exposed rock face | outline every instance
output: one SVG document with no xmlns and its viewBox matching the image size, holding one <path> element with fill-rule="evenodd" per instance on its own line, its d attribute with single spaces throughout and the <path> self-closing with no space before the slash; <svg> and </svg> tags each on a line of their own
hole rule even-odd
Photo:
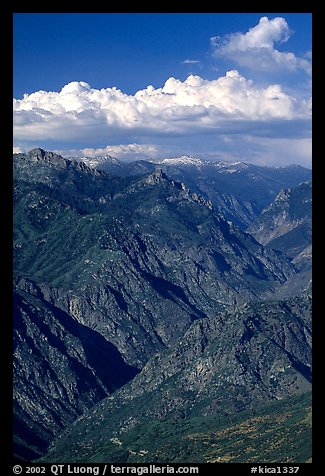
<svg viewBox="0 0 325 476">
<path fill-rule="evenodd" d="M 27 154 L 14 155 L 14 267 L 17 290 L 16 321 L 16 404 L 17 454 L 29 458 L 41 454 L 49 441 L 84 411 L 132 378 L 143 368 L 143 387 L 149 393 L 140 393 L 138 383 L 113 397 L 115 402 L 140 398 L 137 417 L 132 406 L 127 410 L 131 423 L 122 418 L 126 425 L 132 424 L 148 405 L 145 395 L 155 396 L 154 405 L 147 415 L 162 417 L 174 410 L 177 415 L 195 401 L 204 413 L 214 412 L 215 407 L 233 410 L 250 404 L 249 394 L 260 400 L 280 397 L 309 387 L 307 338 L 291 352 L 291 336 L 280 317 L 278 327 L 275 321 L 253 320 L 246 322 L 226 312 L 249 301 L 262 299 L 280 289 L 296 275 L 296 268 L 278 252 L 264 247 L 217 213 L 211 201 L 188 188 L 187 184 L 171 179 L 160 169 L 144 177 L 116 177 L 40 149 L 36 149 Z M 152 384 L 164 387 L 169 378 L 176 383 L 176 393 L 169 387 L 167 398 L 161 389 L 154 394 Z M 209 341 L 218 348 L 212 355 L 204 353 Z M 303 339 L 302 323 L 297 321 L 295 332 Z M 282 344 L 271 338 L 272 332 L 284 336 Z M 304 367 L 294 368 L 292 355 Z M 183 373 L 184 385 L 179 385 L 177 375 Z M 206 395 L 208 403 L 201 402 L 197 395 Z M 273 368 L 269 361 L 274 355 L 276 359 Z M 181 339 L 186 334 L 190 347 Z M 222 386 L 212 378 L 217 374 Z M 264 343 L 268 350 L 264 361 Z M 127 397 L 130 388 L 135 392 Z"/>
<path fill-rule="evenodd" d="M 126 364 L 115 347 L 96 332 L 74 320 L 71 316 L 47 302 L 42 298 L 33 283 L 29 282 L 29 287 L 33 287 L 34 295 L 17 288 L 14 294 L 14 352 L 13 356 L 14 394 L 14 411 L 15 455 L 21 458 L 32 459 L 42 454 L 51 440 L 63 429 L 86 410 L 131 379 L 138 371 Z"/>
<path fill-rule="evenodd" d="M 265 209 L 248 230 L 258 241 L 266 246 L 280 251 L 289 258 L 298 271 L 298 273 L 290 277 L 287 283 L 277 290 L 277 297 L 281 299 L 292 296 L 298 295 L 302 292 L 306 292 L 311 289 L 312 271 L 312 186 L 311 182 L 303 182 L 298 187 L 282 190 L 271 204 Z"/>
<path fill-rule="evenodd" d="M 85 462 L 112 438 L 117 437 L 137 425 L 155 419 L 192 417 L 199 415 L 230 414 L 242 409 L 254 408 L 259 403 L 305 392 L 311 389 L 311 299 L 306 296 L 287 301 L 247 304 L 231 313 L 195 322 L 177 344 L 162 354 L 152 357 L 139 375 L 128 384 L 98 404 L 79 420 L 53 444 L 45 460 L 55 462 L 70 458 Z M 82 439 L 77 440 L 76 435 L 84 435 Z"/>
<path fill-rule="evenodd" d="M 268 246 L 282 251 L 292 258 L 297 266 L 304 266 L 311 255 L 312 225 L 312 186 L 311 182 L 304 182 L 295 188 L 282 190 L 271 204 L 266 208 L 263 211 L 256 221 L 249 227 L 248 231 L 261 243 Z"/>
<path fill-rule="evenodd" d="M 244 230 L 254 221 L 264 208 L 270 204 L 281 189 L 297 186 L 302 182 L 311 179 L 311 170 L 295 165 L 280 168 L 262 167 L 240 162 L 212 162 L 192 157 L 183 156 L 179 157 L 148 161 L 137 161 L 128 163 L 100 157 L 91 159 L 83 158 L 85 163 L 99 170 L 103 170 L 121 176 L 131 176 L 149 174 L 160 168 L 171 179 L 185 183 L 193 191 L 211 201 L 215 209 L 220 212 L 223 216 Z"/>
<path fill-rule="evenodd" d="M 50 157 L 42 165 L 43 169 L 26 155 L 15 159 L 15 261 L 16 275 L 27 276 L 38 284 L 44 299 L 73 316 L 77 320 L 97 331 L 116 346 L 129 364 L 141 367 L 153 353 L 177 341 L 194 319 L 213 315 L 231 305 L 262 297 L 265 292 L 286 281 L 296 270 L 276 252 L 266 249 L 215 212 L 210 203 L 177 182 L 169 180 L 163 172 L 157 171 L 145 178 L 121 179 L 102 173 L 96 177 L 90 169 L 78 170 L 79 165 L 71 163 L 65 173 L 58 172 Z M 98 201 L 104 194 L 109 198 L 105 203 Z M 77 186 L 79 195 L 76 202 Z"/>
</svg>

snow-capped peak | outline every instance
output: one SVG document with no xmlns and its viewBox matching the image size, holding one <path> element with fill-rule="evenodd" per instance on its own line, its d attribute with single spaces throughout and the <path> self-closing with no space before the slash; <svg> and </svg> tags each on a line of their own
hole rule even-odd
<svg viewBox="0 0 325 476">
<path fill-rule="evenodd" d="M 167 165 L 187 165 L 202 166 L 206 162 L 196 157 L 189 156 L 183 155 L 184 156 L 179 156 L 170 158 L 166 158 L 155 161 L 155 163 L 157 163 Z"/>
<path fill-rule="evenodd" d="M 235 173 L 247 168 L 248 166 L 245 162 L 235 161 L 237 162 L 225 161 L 219 161 L 212 164 L 222 173 Z"/>
<path fill-rule="evenodd" d="M 100 166 L 110 163 L 109 164 L 117 165 L 117 166 L 121 165 L 120 161 L 117 159 L 109 155 L 103 155 L 105 156 L 91 157 L 86 156 L 84 157 L 80 157 L 76 160 L 86 163 L 89 167 L 96 168 Z"/>
</svg>

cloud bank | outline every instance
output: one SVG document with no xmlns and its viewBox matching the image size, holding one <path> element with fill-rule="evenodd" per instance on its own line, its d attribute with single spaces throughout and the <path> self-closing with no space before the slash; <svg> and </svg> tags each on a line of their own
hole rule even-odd
<svg viewBox="0 0 325 476">
<path fill-rule="evenodd" d="M 81 149 L 64 149 L 62 150 L 58 149 L 54 151 L 59 154 L 64 156 L 77 157 L 96 157 L 108 155 L 120 159 L 132 160 L 136 160 L 146 158 L 157 158 L 161 155 L 161 151 L 153 144 L 139 144 L 134 143 L 130 144 L 110 145 L 103 147 L 98 147 L 96 148 L 88 147 Z"/>
<path fill-rule="evenodd" d="M 25 151 L 38 146 L 55 150 L 65 156 L 91 156 L 110 155 L 123 160 L 145 159 L 187 154 L 214 160 L 241 160 L 258 164 L 279 165 L 297 163 L 311 167 L 311 98 L 305 97 L 311 81 L 311 51 L 299 58 L 292 52 L 278 50 L 278 46 L 287 42 L 292 33 L 285 19 L 280 17 L 272 18 L 262 17 L 258 23 L 246 32 L 211 38 L 214 59 L 221 58 L 246 68 L 252 73 L 266 72 L 263 86 L 246 77 L 235 68 L 214 79 L 205 79 L 191 73 L 184 81 L 171 76 L 161 87 L 156 88 L 151 85 L 132 94 L 127 94 L 115 87 L 97 89 L 83 81 L 73 81 L 65 85 L 59 92 L 40 90 L 13 101 L 14 116 L 14 152 Z M 277 73 L 278 81 L 283 82 L 283 73 L 300 73 L 298 87 L 292 82 L 288 89 L 274 80 L 271 84 L 272 73 Z M 186 65 L 203 65 L 199 59 L 188 58 L 181 62 Z"/>
<path fill-rule="evenodd" d="M 275 48 L 276 42 L 280 44 L 286 42 L 292 34 L 285 19 L 281 17 L 277 17 L 271 20 L 266 17 L 262 17 L 257 25 L 251 28 L 245 33 L 235 33 L 227 35 L 223 37 L 215 37 L 211 38 L 211 42 L 214 52 L 214 57 L 223 57 L 235 61 L 238 65 L 247 67 L 251 69 L 271 72 L 278 71 L 288 71 L 292 72 L 302 70 L 311 75 L 311 62 L 305 58 L 300 58 L 291 52 L 281 52 Z"/>
<path fill-rule="evenodd" d="M 258 124 L 271 125 L 276 122 L 308 119 L 311 110 L 306 107 L 306 103 L 285 93 L 277 83 L 264 88 L 257 88 L 252 81 L 245 78 L 234 69 L 215 80 L 206 80 L 198 76 L 191 75 L 184 81 L 170 77 L 161 89 L 150 86 L 131 95 L 127 95 L 117 88 L 94 89 L 87 83 L 74 81 L 64 86 L 60 92 L 39 91 L 25 96 L 20 100 L 14 99 L 14 137 L 16 141 L 41 140 L 58 138 L 62 141 L 76 141 L 88 143 L 95 141 L 103 143 L 123 138 L 175 135 L 182 136 L 195 133 L 222 133 L 240 127 L 243 122 L 247 125 L 251 124 L 253 128 Z"/>
</svg>

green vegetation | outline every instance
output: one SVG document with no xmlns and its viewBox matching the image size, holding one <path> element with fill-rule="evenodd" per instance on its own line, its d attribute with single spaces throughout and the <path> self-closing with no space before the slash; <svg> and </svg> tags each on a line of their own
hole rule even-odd
<svg viewBox="0 0 325 476">
<path fill-rule="evenodd" d="M 223 418 L 213 417 L 199 417 L 181 420 L 174 420 L 162 422 L 152 422 L 135 428 L 131 431 L 120 437 L 121 442 L 120 451 L 127 447 L 129 451 L 127 462 L 140 462 L 146 460 L 152 462 L 225 462 L 241 463 L 246 462 L 305 462 L 311 455 L 311 430 L 310 425 L 311 419 L 310 396 L 305 397 L 261 407 L 255 412 L 248 412 L 240 413 L 234 417 Z M 104 449 L 105 460 L 110 460 L 110 453 L 106 454 Z M 97 461 L 100 452 L 91 459 Z M 112 442 L 108 447 L 112 448 Z M 116 450 L 116 444 L 112 456 Z"/>
<path fill-rule="evenodd" d="M 56 363 L 66 387 L 71 388 L 69 380 L 74 371 L 81 383 L 86 383 L 78 363 L 73 366 L 61 365 L 73 341 L 78 354 L 102 376 L 111 364 L 116 370 L 116 360 L 106 360 L 106 345 L 102 354 L 97 340 L 84 329 L 88 327 L 97 333 L 105 344 L 112 344 L 119 357 L 138 369 L 147 366 L 132 381 L 92 407 L 72 424 L 69 418 L 61 420 L 62 411 L 52 391 L 44 392 L 49 395 L 49 411 L 60 418 L 60 428 L 66 428 L 43 461 L 181 462 L 306 461 L 310 458 L 310 402 L 307 397 L 276 401 L 266 407 L 255 408 L 256 403 L 308 391 L 311 382 L 309 329 L 310 301 L 300 315 L 301 303 L 247 303 L 263 296 L 291 276 L 296 271 L 281 254 L 265 248 L 216 213 L 210 204 L 183 186 L 169 180 L 160 170 L 144 178 L 118 178 L 89 169 L 85 165 L 67 161 L 47 152 L 41 161 L 34 155 L 15 158 L 14 231 L 14 257 L 15 283 L 28 298 L 29 292 L 41 302 L 38 313 L 26 305 L 21 313 L 23 324 L 28 324 L 19 337 L 24 344 L 19 362 L 23 362 L 21 374 L 27 380 L 34 370 L 37 356 L 46 368 L 54 365 L 54 373 L 39 372 L 27 398 L 22 398 L 26 387 L 20 386 L 21 420 L 25 421 L 24 411 L 33 423 L 35 405 L 44 406 L 39 390 L 44 387 L 44 375 L 48 376 L 47 388 L 57 387 Z M 54 360 L 50 341 L 39 337 L 56 334 L 58 327 L 63 339 L 56 341 Z M 76 340 L 65 330 L 77 321 Z M 29 350 L 39 347 L 42 342 L 41 354 Z M 108 382 L 106 388 L 117 388 Z"/>
<path fill-rule="evenodd" d="M 72 289 L 94 284 L 94 277 L 102 269 L 110 269 L 112 262 L 120 259 L 137 245 L 141 251 L 146 251 L 145 246 L 138 234 L 153 235 L 158 238 L 158 243 L 163 246 L 173 241 L 173 248 L 181 242 L 187 246 L 204 244 L 205 240 L 198 232 L 196 226 L 206 222 L 205 226 L 209 229 L 209 212 L 203 207 L 198 207 L 190 201 L 178 202 L 178 190 L 167 181 L 161 186 L 151 187 L 146 184 L 131 188 L 132 199 L 126 199 L 126 189 L 131 180 L 81 174 L 69 183 L 71 172 L 64 171 L 61 175 L 62 183 L 58 189 L 39 183 L 20 181 L 15 181 L 14 206 L 14 266 L 16 271 L 38 282 L 45 282 L 57 287 Z M 167 200 L 170 196 L 175 198 L 175 203 Z M 38 181 L 43 177 L 38 170 Z"/>
<path fill-rule="evenodd" d="M 226 416 L 208 416 L 150 421 L 108 439 L 101 439 L 100 431 L 101 424 L 98 428 L 98 438 L 93 445 L 88 443 L 74 444 L 74 451 L 59 454 L 54 451 L 40 460 L 48 462 L 67 461 L 131 463 L 226 463 L 296 463 L 311 462 L 311 393 L 301 395 L 258 406 L 253 410 Z"/>
</svg>

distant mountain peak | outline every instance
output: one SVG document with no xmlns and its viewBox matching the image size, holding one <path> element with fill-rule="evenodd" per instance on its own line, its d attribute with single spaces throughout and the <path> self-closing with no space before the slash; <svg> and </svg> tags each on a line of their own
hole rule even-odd
<svg viewBox="0 0 325 476">
<path fill-rule="evenodd" d="M 155 160 L 150 161 L 157 164 L 170 165 L 183 165 L 200 166 L 202 165 L 206 162 L 196 157 L 185 155 L 181 155 L 183 156 L 179 156 Z"/>
<path fill-rule="evenodd" d="M 36 161 L 44 160 L 47 161 L 51 161 L 52 159 L 59 160 L 57 159 L 64 161 L 65 159 L 61 156 L 53 152 L 44 150 L 45 149 L 39 148 L 34 148 L 26 154 L 23 155 L 25 155 L 29 158 Z"/>
<path fill-rule="evenodd" d="M 28 152 L 28 154 L 32 157 L 39 157 L 44 158 L 47 152 L 44 149 L 40 148 L 35 148 Z"/>
<path fill-rule="evenodd" d="M 36 162 L 43 163 L 52 167 L 62 170 L 69 169 L 73 169 L 81 171 L 85 171 L 93 175 L 98 175 L 102 174 L 102 171 L 94 169 L 89 163 L 89 165 L 85 162 L 81 161 L 77 161 L 76 158 L 66 158 L 54 152 L 45 150 L 41 148 L 35 148 L 26 153 L 13 154 L 13 157 L 17 165 L 26 161 Z"/>
<path fill-rule="evenodd" d="M 41 148 L 35 148 L 25 153 L 12 154 L 15 161 L 29 161 L 34 162 L 45 163 L 50 164 L 61 169 L 65 169 L 71 165 L 72 161 L 66 159 L 60 155 L 59 155 L 54 152 L 45 150 Z"/>
<path fill-rule="evenodd" d="M 289 199 L 291 191 L 291 189 L 282 189 L 276 197 L 275 200 L 277 202 L 287 201 Z"/>
<path fill-rule="evenodd" d="M 287 254 L 294 263 L 299 266 L 311 266 L 311 260 L 312 220 L 312 188 L 311 181 L 305 181 L 296 187 L 286 188 L 282 189 L 271 203 L 264 209 L 260 215 L 247 230 L 251 234 L 262 244 L 280 251 Z"/>
<path fill-rule="evenodd" d="M 147 176 L 145 177 L 143 181 L 147 184 L 152 185 L 163 182 L 164 181 L 169 181 L 169 179 L 165 173 L 160 169 L 159 168 L 157 169 Z"/>
<path fill-rule="evenodd" d="M 123 164 L 116 158 L 110 155 L 106 154 L 106 155 L 94 157 L 90 157 L 86 156 L 74 158 L 73 159 L 84 163 L 88 166 L 92 168 L 99 168 L 107 165 L 120 166 Z"/>
<path fill-rule="evenodd" d="M 216 161 L 204 160 L 194 156 L 184 155 L 179 156 L 160 159 L 153 159 L 148 161 L 157 165 L 168 166 L 183 167 L 181 166 L 196 167 L 212 167 L 216 168 L 221 172 L 226 172 L 231 173 L 239 171 L 243 169 L 246 169 L 250 166 L 246 163 L 241 161 Z"/>
</svg>

